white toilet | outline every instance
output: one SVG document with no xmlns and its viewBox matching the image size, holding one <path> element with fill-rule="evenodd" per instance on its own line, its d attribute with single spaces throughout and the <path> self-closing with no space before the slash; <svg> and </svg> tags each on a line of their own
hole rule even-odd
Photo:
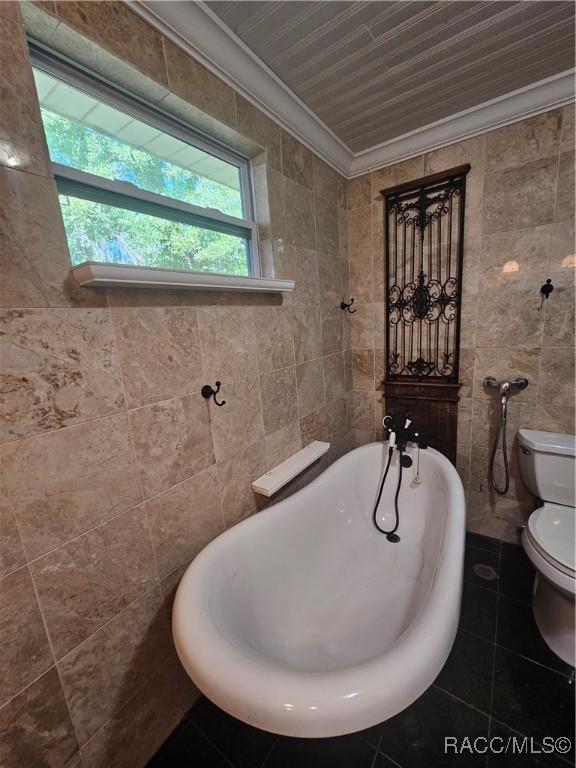
<svg viewBox="0 0 576 768">
<path fill-rule="evenodd" d="M 522 535 L 522 545 L 537 571 L 534 587 L 533 610 L 537 625 L 548 646 L 564 661 L 575 666 L 575 592 L 576 576 L 575 531 L 576 509 L 576 437 L 572 435 L 522 429 L 518 432 L 520 469 L 524 482 L 533 494 L 543 501 L 543 505 L 532 513 Z"/>
</svg>

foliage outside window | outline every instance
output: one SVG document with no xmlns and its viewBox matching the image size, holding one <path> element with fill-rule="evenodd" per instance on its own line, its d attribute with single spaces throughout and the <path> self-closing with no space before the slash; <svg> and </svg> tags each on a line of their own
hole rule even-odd
<svg viewBox="0 0 576 768">
<path fill-rule="evenodd" d="M 205 139 L 194 142 L 179 128 L 172 134 L 167 132 L 165 117 L 156 123 L 114 106 L 99 95 L 77 87 L 39 68 L 34 69 L 45 133 L 59 191 L 60 204 L 73 265 L 91 261 L 237 275 L 254 275 L 253 243 L 255 227 L 251 218 L 247 161 L 215 147 L 213 152 L 207 151 Z"/>
</svg>

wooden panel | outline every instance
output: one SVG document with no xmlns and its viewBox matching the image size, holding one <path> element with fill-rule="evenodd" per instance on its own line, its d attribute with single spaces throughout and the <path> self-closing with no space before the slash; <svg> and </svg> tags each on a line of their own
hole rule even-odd
<svg viewBox="0 0 576 768">
<path fill-rule="evenodd" d="M 419 431 L 426 437 L 428 445 L 440 451 L 455 465 L 456 461 L 457 419 L 460 384 L 450 384 L 434 382 L 411 382 L 385 381 L 384 386 L 384 393 L 386 404 L 386 413 L 394 416 L 411 418 Z"/>
</svg>

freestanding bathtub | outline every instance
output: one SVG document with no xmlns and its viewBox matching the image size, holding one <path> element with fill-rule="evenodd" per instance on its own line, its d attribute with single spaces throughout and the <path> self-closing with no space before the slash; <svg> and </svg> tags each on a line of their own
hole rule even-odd
<svg viewBox="0 0 576 768">
<path fill-rule="evenodd" d="M 365 729 L 398 713 L 420 696 L 435 679 L 451 650 L 458 624 L 462 585 L 466 501 L 457 471 L 445 457 L 431 448 L 420 452 L 420 484 L 415 483 L 415 466 L 404 470 L 399 502 L 401 542 L 391 544 L 372 524 L 372 511 L 387 455 L 386 443 L 372 443 L 343 456 L 302 490 L 231 528 L 211 542 L 189 566 L 178 589 L 173 614 L 173 633 L 178 655 L 189 676 L 209 699 L 232 715 L 259 728 L 288 736 L 329 737 Z M 393 522 L 393 499 L 398 477 L 398 455 L 395 451 L 380 507 L 379 523 L 388 530 Z"/>
</svg>

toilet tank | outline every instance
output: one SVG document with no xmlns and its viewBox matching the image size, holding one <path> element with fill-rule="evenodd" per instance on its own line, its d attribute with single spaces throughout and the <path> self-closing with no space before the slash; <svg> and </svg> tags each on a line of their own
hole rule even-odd
<svg viewBox="0 0 576 768">
<path fill-rule="evenodd" d="M 520 469 L 524 482 L 531 492 L 543 501 L 568 506 L 576 506 L 575 491 L 576 457 L 576 437 L 572 435 L 532 430 L 522 428 L 518 430 L 519 446 L 519 459 Z"/>
</svg>

